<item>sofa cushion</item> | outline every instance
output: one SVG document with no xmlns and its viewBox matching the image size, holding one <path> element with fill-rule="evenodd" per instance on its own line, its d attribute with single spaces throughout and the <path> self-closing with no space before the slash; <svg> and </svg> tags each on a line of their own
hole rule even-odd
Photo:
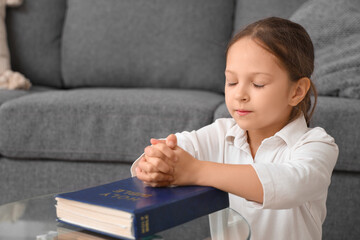
<svg viewBox="0 0 360 240">
<path fill-rule="evenodd" d="M 14 90 L 0 89 L 0 105 L 1 105 L 6 102 L 26 95 L 35 93 L 47 91 L 51 90 L 51 88 L 39 86 L 33 86 L 28 90 Z"/>
<path fill-rule="evenodd" d="M 290 19 L 299 23 L 305 27 L 313 41 L 315 49 L 315 70 L 313 76 L 316 86 L 320 95 L 335 96 L 360 99 L 360 9 L 360 1 L 356 0 L 311 0 L 304 4 Z"/>
<path fill-rule="evenodd" d="M 265 0 L 267 1 L 261 0 L 237 0 L 236 5 L 236 9 L 234 23 L 234 30 L 233 35 L 237 34 L 236 33 L 247 25 L 261 19 L 274 16 L 285 18 L 289 18 L 306 0 Z"/>
<path fill-rule="evenodd" d="M 161 138 L 175 132 L 197 129 L 212 122 L 215 109 L 224 101 L 223 95 L 209 92 L 188 90 L 130 89 L 78 89 L 53 91 L 29 95 L 9 101 L 0 106 L 0 153 L 5 156 L 15 158 L 43 158 L 73 160 L 90 160 L 99 161 L 104 160 L 113 161 L 132 162 L 143 152 L 144 147 L 151 145 L 149 141 L 151 137 Z"/>
<path fill-rule="evenodd" d="M 142 0 L 69 0 L 63 36 L 62 49 L 62 60 L 64 83 L 66 87 L 102 86 L 109 87 L 139 87 L 182 88 L 213 90 L 219 92 L 223 91 L 223 87 L 225 63 L 225 47 L 231 35 L 233 23 L 234 0 L 158 0 L 154 1 Z"/>
<path fill-rule="evenodd" d="M 5 194 L 0 194 L 0 205 L 2 204 L 32 197 L 41 196 L 46 194 L 73 191 L 84 188 L 103 184 L 125 178 L 130 177 L 130 164 L 89 162 L 57 161 L 30 159 L 12 159 L 0 158 L 0 182 L 5 184 L 0 184 L 0 192 Z M 37 220 L 32 218 L 32 221 Z"/>
<path fill-rule="evenodd" d="M 12 68 L 22 73 L 34 84 L 55 87 L 61 87 L 60 43 L 66 7 L 66 0 L 58 0 L 54 1 L 44 0 L 25 0 L 20 7 L 8 8 L 7 19 L 8 43 L 10 48 Z"/>
<path fill-rule="evenodd" d="M 214 114 L 214 119 L 223 118 L 231 118 L 231 117 L 230 113 L 229 113 L 227 108 L 225 102 L 223 104 L 219 105 L 219 106 L 216 110 Z"/>
<path fill-rule="evenodd" d="M 360 141 L 360 100 L 356 99 L 350 99 L 335 97 L 319 97 L 317 106 L 313 118 L 311 122 L 311 126 L 319 126 L 324 128 L 331 136 L 335 138 L 335 141 L 339 147 L 339 156 L 338 161 L 335 167 L 336 170 L 353 171 L 360 172 L 360 148 L 357 146 Z"/>
<path fill-rule="evenodd" d="M 335 168 L 336 170 L 351 171 L 355 171 L 360 172 L 360 149 L 357 145 L 360 140 L 360 100 L 332 97 L 327 97 L 323 96 L 318 98 L 318 101 L 313 118 L 311 121 L 311 127 L 319 126 L 324 128 L 331 136 L 335 138 L 335 141 L 339 147 L 339 157 Z M 231 117 L 228 112 L 225 104 L 221 104 L 215 112 L 215 119 L 226 117 Z"/>
<path fill-rule="evenodd" d="M 27 94 L 27 91 L 23 90 L 15 90 L 17 91 L 10 90 L 0 89 L 0 105 L 1 105 L 7 101 L 23 96 Z"/>
<path fill-rule="evenodd" d="M 358 239 L 360 234 L 360 228 L 358 227 L 360 222 L 359 213 L 360 191 L 360 173 L 352 173 L 339 171 L 335 171 L 332 176 L 331 180 L 331 184 L 328 191 L 328 195 L 326 203 L 327 211 L 325 222 L 323 224 L 323 234 L 322 239 L 330 240 L 349 239 Z"/>
</svg>

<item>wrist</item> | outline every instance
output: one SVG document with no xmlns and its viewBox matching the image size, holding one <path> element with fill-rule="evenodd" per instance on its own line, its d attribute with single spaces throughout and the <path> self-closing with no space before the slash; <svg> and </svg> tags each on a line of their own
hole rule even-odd
<svg viewBox="0 0 360 240">
<path fill-rule="evenodd" d="M 207 179 L 208 173 L 208 166 L 207 166 L 209 162 L 206 161 L 196 160 L 196 164 L 194 166 L 194 171 L 192 175 L 193 177 L 193 181 L 194 185 L 207 186 L 208 186 Z"/>
<path fill-rule="evenodd" d="M 185 164 L 188 166 L 183 169 L 186 171 L 182 172 L 186 174 L 184 174 L 179 178 L 181 186 L 182 185 L 200 185 L 201 179 L 200 180 L 202 173 L 201 175 L 201 170 L 203 165 L 202 162 L 204 162 L 193 157 L 191 157 L 192 159 L 193 160 L 189 161 Z"/>
</svg>

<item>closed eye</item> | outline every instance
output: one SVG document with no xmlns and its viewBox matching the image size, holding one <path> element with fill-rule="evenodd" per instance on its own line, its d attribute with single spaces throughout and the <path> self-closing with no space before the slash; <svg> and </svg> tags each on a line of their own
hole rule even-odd
<svg viewBox="0 0 360 240">
<path fill-rule="evenodd" d="M 261 88 L 265 86 L 264 84 L 257 84 L 253 83 L 254 87 L 257 88 Z"/>
</svg>

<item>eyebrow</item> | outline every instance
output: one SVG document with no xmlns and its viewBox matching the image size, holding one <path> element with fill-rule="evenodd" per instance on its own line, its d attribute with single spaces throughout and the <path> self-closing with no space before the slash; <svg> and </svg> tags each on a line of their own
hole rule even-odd
<svg viewBox="0 0 360 240">
<path fill-rule="evenodd" d="M 265 72 L 252 72 L 251 75 L 258 75 L 263 74 L 264 75 L 271 76 L 272 78 L 273 75 L 269 73 Z M 225 70 L 225 73 L 229 73 L 235 75 L 237 74 L 233 71 L 231 70 Z"/>
<path fill-rule="evenodd" d="M 227 70 L 226 68 L 225 73 L 228 73 L 236 75 L 235 72 L 234 72 L 230 70 Z"/>
</svg>

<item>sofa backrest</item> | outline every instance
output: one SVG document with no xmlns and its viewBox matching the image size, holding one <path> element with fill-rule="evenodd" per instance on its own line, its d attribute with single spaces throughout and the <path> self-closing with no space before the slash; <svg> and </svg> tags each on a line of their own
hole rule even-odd
<svg viewBox="0 0 360 240">
<path fill-rule="evenodd" d="M 225 53 L 226 46 L 232 34 L 250 22 L 269 16 L 289 17 L 305 0 L 271 0 L 267 1 L 257 0 L 116 0 L 24 0 L 23 6 L 15 8 L 8 8 L 7 15 L 8 36 L 13 68 L 28 77 L 34 85 L 42 85 L 61 88 L 90 87 L 138 87 L 187 88 L 208 90 L 222 92 L 224 83 Z"/>
<path fill-rule="evenodd" d="M 202 89 L 221 92 L 224 84 L 225 49 L 232 32 L 235 0 L 101 0 L 24 0 L 23 6 L 12 9 L 8 8 L 7 19 L 8 36 L 12 60 L 12 67 L 29 78 L 33 84 L 67 88 L 84 87 L 150 87 Z"/>
<path fill-rule="evenodd" d="M 288 18 L 304 3 L 308 0 L 237 0 L 236 6 L 236 10 L 234 22 L 234 30 L 233 34 L 234 34 L 241 29 L 247 25 L 258 20 L 268 17 L 277 16 L 277 17 Z"/>
<path fill-rule="evenodd" d="M 64 27 L 62 46 L 62 68 L 65 87 L 93 86 L 120 87 L 150 87 L 203 89 L 221 92 L 224 84 L 225 54 L 225 47 L 231 35 L 233 23 L 234 0 L 111 0 L 69 0 L 67 15 Z"/>
</svg>

